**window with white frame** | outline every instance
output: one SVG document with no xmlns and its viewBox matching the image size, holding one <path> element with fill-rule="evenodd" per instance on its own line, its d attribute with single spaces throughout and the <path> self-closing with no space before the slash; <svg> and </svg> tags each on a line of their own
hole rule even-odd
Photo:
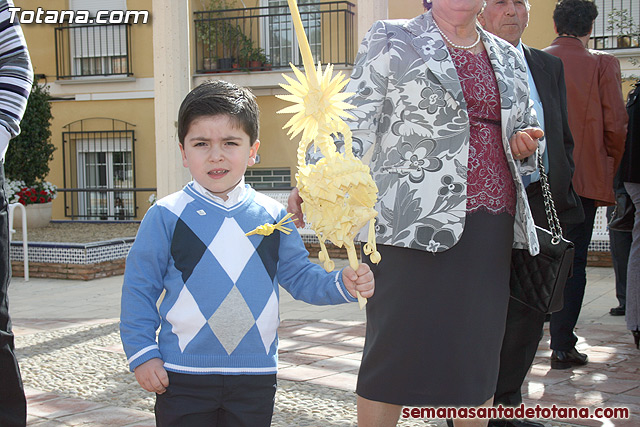
<svg viewBox="0 0 640 427">
<path fill-rule="evenodd" d="M 128 73 L 128 57 L 129 43 L 126 25 L 85 24 L 83 25 L 74 25 L 70 27 L 69 41 L 71 58 L 71 75 L 78 76 L 116 75 Z M 70 0 L 70 8 L 75 11 L 82 10 L 89 10 L 90 16 L 95 17 L 98 10 L 119 10 L 126 11 L 126 0 Z"/>
<path fill-rule="evenodd" d="M 78 187 L 89 189 L 78 195 L 78 212 L 80 216 L 92 219 L 113 219 L 120 220 L 134 217 L 134 196 L 132 191 L 117 191 L 118 188 L 126 189 L 134 187 L 133 172 L 133 160 L 130 137 L 106 137 L 100 136 L 96 138 L 87 138 L 76 141 L 78 168 Z M 110 191 L 99 191 L 101 189 Z"/>
<path fill-rule="evenodd" d="M 290 62 L 300 65 L 301 61 L 299 50 L 288 6 L 287 0 L 261 0 L 261 6 L 277 7 L 277 9 L 271 9 L 266 24 L 262 26 L 265 31 L 263 38 L 265 51 L 274 64 L 286 64 Z M 320 6 L 317 0 L 299 0 L 298 5 L 303 25 L 308 38 L 313 57 L 317 61 L 321 60 L 321 21 Z"/>
</svg>

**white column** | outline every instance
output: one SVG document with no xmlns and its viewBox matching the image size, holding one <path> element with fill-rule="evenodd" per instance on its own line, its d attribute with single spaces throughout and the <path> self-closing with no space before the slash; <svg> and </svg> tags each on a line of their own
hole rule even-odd
<svg viewBox="0 0 640 427">
<path fill-rule="evenodd" d="M 357 44 L 359 45 L 361 40 L 363 39 L 366 33 L 374 22 L 384 19 L 388 19 L 388 6 L 389 0 L 359 0 L 356 9 L 357 31 Z"/>
<path fill-rule="evenodd" d="M 171 0 L 153 0 L 153 40 L 154 62 L 154 93 L 156 152 L 156 169 L 157 193 L 158 199 L 182 188 L 190 179 L 189 170 L 183 167 L 178 145 L 177 130 L 177 115 L 181 101 L 191 88 L 189 24 L 190 18 L 188 2 Z"/>
</svg>

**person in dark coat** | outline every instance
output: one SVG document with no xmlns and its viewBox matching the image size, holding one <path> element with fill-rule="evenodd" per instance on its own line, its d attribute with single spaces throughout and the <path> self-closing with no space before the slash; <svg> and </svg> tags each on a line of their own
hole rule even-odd
<svg viewBox="0 0 640 427">
<path fill-rule="evenodd" d="M 552 314 L 550 324 L 551 346 L 552 352 L 550 360 L 552 369 L 566 369 L 588 363 L 588 356 L 576 349 L 578 338 L 574 331 L 581 310 L 587 282 L 586 271 L 588 248 L 593 231 L 597 207 L 615 204 L 613 181 L 623 155 L 627 123 L 627 118 L 621 88 L 621 76 L 619 59 L 610 54 L 592 50 L 587 48 L 594 22 L 599 13 L 597 7 L 591 0 L 560 0 L 554 8 L 553 19 L 558 36 L 544 51 L 560 58 L 563 63 L 567 88 L 567 104 L 569 125 L 575 141 L 574 152 L 575 168 L 572 184 L 580 197 L 585 218 L 581 223 L 573 224 L 565 230 L 566 238 L 575 244 L 575 254 L 573 262 L 573 274 L 566 282 L 563 295 L 564 303 L 562 310 Z"/>
<path fill-rule="evenodd" d="M 546 145 L 547 149 L 544 154 L 544 162 L 557 212 L 563 228 L 570 223 L 577 223 L 585 220 L 579 197 L 572 187 L 572 177 L 574 168 L 573 153 L 574 142 L 569 128 L 566 97 L 566 91 L 562 60 L 521 43 L 521 36 L 528 24 L 530 6 L 528 1 L 506 0 L 487 0 L 485 8 L 479 16 L 479 21 L 485 29 L 510 42 L 524 54 L 528 69 L 530 91 L 538 119 L 545 132 Z M 506 324 L 506 328 L 501 351 L 499 373 L 494 405 L 517 406 L 522 403 L 521 386 L 532 363 L 542 336 L 545 315 L 510 297 Z M 530 179 L 523 177 L 527 187 L 528 200 L 536 225 L 549 229 L 538 172 Z M 526 420 L 491 420 L 489 426 L 540 426 L 541 424 Z"/>
<path fill-rule="evenodd" d="M 632 332 L 636 347 L 640 348 L 640 81 L 637 81 L 634 91 L 630 94 L 627 104 L 627 110 L 629 118 L 627 138 L 620 172 L 622 181 L 635 207 L 635 219 L 632 234 L 632 242 L 629 255 L 627 275 L 626 304 L 626 318 L 627 328 Z"/>
<path fill-rule="evenodd" d="M 610 249 L 615 276 L 615 281 L 616 297 L 618 301 L 618 306 L 611 308 L 609 312 L 611 316 L 624 316 L 626 311 L 626 290 L 628 262 L 632 239 L 632 235 L 631 230 L 619 230 L 610 228 L 608 229 L 610 245 Z M 620 169 L 614 180 L 614 188 L 616 195 L 616 200 L 620 197 L 628 197 L 624 184 L 621 180 Z M 608 206 L 606 212 L 607 220 L 610 222 L 615 211 L 615 206 Z"/>
</svg>

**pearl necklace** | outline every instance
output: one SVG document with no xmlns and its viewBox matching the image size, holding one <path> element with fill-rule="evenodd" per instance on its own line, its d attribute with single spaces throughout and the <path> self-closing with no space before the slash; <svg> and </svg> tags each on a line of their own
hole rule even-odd
<svg viewBox="0 0 640 427">
<path fill-rule="evenodd" d="M 478 31 L 476 27 L 477 38 L 476 41 L 472 44 L 468 46 L 465 46 L 454 44 L 440 28 L 434 18 L 433 22 L 436 27 L 438 31 L 447 42 L 453 47 L 459 49 L 468 50 L 472 49 L 476 46 L 477 46 L 481 39 L 479 31 Z"/>
</svg>

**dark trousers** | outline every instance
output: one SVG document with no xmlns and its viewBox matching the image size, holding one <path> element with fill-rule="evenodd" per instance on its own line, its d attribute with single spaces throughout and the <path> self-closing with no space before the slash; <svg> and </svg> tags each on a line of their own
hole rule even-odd
<svg viewBox="0 0 640 427">
<path fill-rule="evenodd" d="M 517 406 L 522 403 L 521 387 L 535 357 L 539 342 L 542 339 L 545 315 L 529 307 L 510 297 L 509 303 L 505 333 L 500 355 L 500 366 L 497 385 L 493 403 L 495 407 L 500 404 L 511 407 Z"/>
<path fill-rule="evenodd" d="M 9 253 L 9 239 L 8 206 L 5 191 L 4 167 L 0 161 L 0 427 L 26 426 L 26 401 L 19 369 L 14 350 L 14 340 L 9 313 L 7 293 L 11 275 Z"/>
<path fill-rule="evenodd" d="M 538 346 L 543 334 L 545 315 L 515 300 L 510 297 L 507 315 L 506 326 L 500 356 L 500 366 L 494 401 L 494 406 L 501 404 L 505 406 L 518 406 L 522 401 L 521 388 L 525 378 L 533 362 Z M 544 207 L 544 202 L 539 182 L 533 182 L 527 188 L 528 199 L 535 224 L 544 228 L 549 228 Z M 567 226 L 562 224 L 563 232 Z"/>
<path fill-rule="evenodd" d="M 627 268 L 632 240 L 632 235 L 631 231 L 618 231 L 609 229 L 610 244 L 610 248 L 613 266 L 616 279 L 616 297 L 620 306 L 626 306 L 626 301 Z M 607 217 L 610 221 L 614 209 L 613 205 L 607 208 Z"/>
<path fill-rule="evenodd" d="M 271 425 L 276 387 L 276 375 L 194 375 L 169 372 L 169 385 L 165 393 L 156 396 L 155 410 L 156 426 L 163 427 L 187 426 L 192 427 L 267 427 Z"/>
<path fill-rule="evenodd" d="M 586 284 L 586 270 L 588 247 L 591 241 L 596 211 L 594 200 L 581 197 L 585 218 L 583 223 L 569 225 L 566 234 L 566 238 L 575 244 L 575 253 L 573 265 L 573 275 L 567 281 L 564 291 L 564 305 L 562 310 L 552 314 L 550 324 L 551 342 L 550 346 L 552 350 L 568 351 L 575 347 L 578 337 L 573 332 L 578 319 L 583 301 Z"/>
</svg>

